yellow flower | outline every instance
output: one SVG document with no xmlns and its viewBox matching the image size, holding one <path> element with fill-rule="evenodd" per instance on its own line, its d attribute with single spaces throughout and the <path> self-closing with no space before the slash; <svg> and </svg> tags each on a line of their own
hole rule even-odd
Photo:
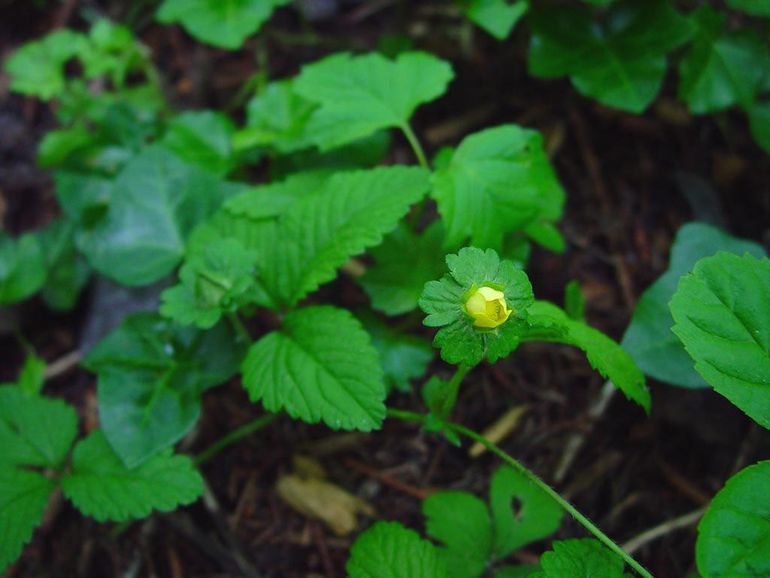
<svg viewBox="0 0 770 578">
<path fill-rule="evenodd" d="M 503 323 L 508 319 L 512 312 L 507 305 L 504 294 L 500 291 L 490 287 L 482 286 L 472 293 L 465 303 L 465 310 L 474 320 L 473 324 L 475 327 L 491 329 L 497 327 Z"/>
</svg>

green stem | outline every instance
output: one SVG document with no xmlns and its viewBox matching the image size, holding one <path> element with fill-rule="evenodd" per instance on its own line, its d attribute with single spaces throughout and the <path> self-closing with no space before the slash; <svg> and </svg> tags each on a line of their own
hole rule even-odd
<svg viewBox="0 0 770 578">
<path fill-rule="evenodd" d="M 443 399 L 439 409 L 440 416 L 444 418 L 448 417 L 454 407 L 455 406 L 461 382 L 473 366 L 463 364 L 458 366 L 453 376 L 447 384 Z"/>
<path fill-rule="evenodd" d="M 404 123 L 401 127 L 420 165 L 427 170 L 431 169 L 424 151 L 417 137 L 408 123 Z"/>
<path fill-rule="evenodd" d="M 194 460 L 197 466 L 210 459 L 231 445 L 275 421 L 280 416 L 277 414 L 266 414 L 255 419 L 235 429 L 212 444 L 195 457 Z"/>
<path fill-rule="evenodd" d="M 240 340 L 245 343 L 251 343 L 252 339 L 246 328 L 237 313 L 229 313 L 227 316 L 230 321 Z"/>
<path fill-rule="evenodd" d="M 555 490 L 520 462 L 505 452 L 495 444 L 488 440 L 480 434 L 459 424 L 445 423 L 446 427 L 472 440 L 481 444 L 489 451 L 497 456 L 504 462 L 518 471 L 552 498 L 578 522 L 607 547 L 618 555 L 632 568 L 645 578 L 655 578 L 647 570 L 610 538 L 605 534 L 593 523 Z M 426 416 L 412 412 L 393 409 L 388 409 L 388 416 L 399 419 L 425 424 Z"/>
</svg>

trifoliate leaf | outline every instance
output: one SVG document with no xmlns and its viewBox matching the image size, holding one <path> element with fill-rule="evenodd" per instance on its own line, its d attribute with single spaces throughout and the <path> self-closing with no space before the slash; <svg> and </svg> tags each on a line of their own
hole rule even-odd
<svg viewBox="0 0 770 578">
<path fill-rule="evenodd" d="M 307 134 L 323 151 L 366 137 L 381 129 L 407 127 L 411 116 L 417 107 L 442 95 L 453 76 L 451 66 L 432 55 L 420 52 L 405 52 L 392 61 L 377 53 L 356 56 L 346 53 L 336 54 L 304 67 L 294 82 L 294 90 L 307 100 L 321 105 L 312 114 L 306 128 Z"/>
<path fill-rule="evenodd" d="M 649 376 L 667 383 L 684 387 L 696 388 L 708 386 L 694 368 L 691 357 L 687 354 L 681 341 L 670 331 L 674 321 L 667 305 L 675 293 L 679 278 L 691 271 L 698 259 L 710 256 L 720 250 L 740 254 L 747 252 L 757 257 L 765 256 L 765 250 L 758 244 L 733 237 L 712 226 L 701 223 L 687 223 L 680 228 L 672 245 L 669 269 L 644 292 L 637 303 L 631 322 L 621 342 L 625 350 L 629 352 L 640 369 Z"/>
<path fill-rule="evenodd" d="M 499 40 L 503 40 L 507 38 L 516 24 L 528 10 L 528 0 L 470 0 L 465 2 L 465 14 L 472 21 L 487 32 Z"/>
<path fill-rule="evenodd" d="M 165 0 L 156 13 L 156 20 L 165 23 L 180 23 L 187 32 L 202 42 L 219 47 L 233 50 L 240 48 L 248 37 L 256 33 L 277 7 L 287 4 L 290 0 Z"/>
<path fill-rule="evenodd" d="M 482 575 L 491 559 L 493 551 L 493 530 L 486 504 L 474 495 L 459 491 L 443 491 L 431 495 L 423 502 L 422 510 L 426 520 L 426 533 L 443 545 L 439 552 L 445 560 L 450 578 L 477 578 Z"/>
<path fill-rule="evenodd" d="M 573 539 L 553 542 L 552 550 L 542 554 L 540 561 L 542 570 L 538 573 L 532 574 L 533 578 L 564 578 L 568 576 L 572 578 L 625 578 L 623 570 L 623 560 L 594 539 Z"/>
<path fill-rule="evenodd" d="M 359 537 L 354 544 L 346 568 L 349 578 L 450 578 L 445 563 L 440 557 L 435 546 L 412 531 L 395 522 L 378 522 Z"/>
<path fill-rule="evenodd" d="M 169 447 L 183 437 L 196 422 L 200 412 L 200 397 L 206 389 L 224 382 L 235 372 L 242 358 L 244 344 L 238 342 L 227 325 L 221 324 L 205 332 L 175 324 L 154 314 L 139 314 L 128 317 L 118 328 L 97 344 L 84 361 L 84 365 L 98 375 L 99 412 L 105 436 L 128 468 L 135 466 L 162 449 Z"/>
<path fill-rule="evenodd" d="M 529 309 L 531 323 L 530 328 L 531 334 L 525 338 L 529 341 L 549 341 L 568 344 L 577 347 L 585 352 L 589 362 L 602 376 L 608 379 L 631 400 L 639 404 L 649 413 L 651 405 L 651 399 L 644 375 L 636 365 L 631 355 L 617 343 L 601 332 L 580 321 L 570 319 L 564 311 L 549 302 L 537 301 Z M 553 335 L 548 335 L 548 331 L 553 331 Z"/>
<path fill-rule="evenodd" d="M 496 252 L 490 249 L 484 251 L 471 247 L 461 249 L 457 255 L 448 255 L 446 259 L 450 272 L 438 281 L 432 281 L 426 284 L 419 305 L 427 315 L 424 324 L 433 327 L 441 327 L 434 340 L 434 345 L 440 348 L 442 359 L 449 363 L 475 365 L 485 357 L 491 362 L 506 356 L 516 349 L 526 329 L 526 310 L 533 301 L 532 287 L 526 274 L 508 261 L 501 262 Z M 473 319 L 465 308 L 467 297 L 480 287 L 490 287 L 504 293 L 506 303 L 511 312 L 508 320 L 493 329 L 480 329 L 473 326 Z"/>
<path fill-rule="evenodd" d="M 24 300 L 38 291 L 45 284 L 46 274 L 46 262 L 38 237 L 32 234 L 24 234 L 15 240 L 0 232 L 0 306 L 12 304 Z"/>
<path fill-rule="evenodd" d="M 473 245 L 485 248 L 502 249 L 504 235 L 524 229 L 529 225 L 542 222 L 552 222 L 561 217 L 565 194 L 543 149 L 542 138 L 538 132 L 513 125 L 502 125 L 466 137 L 455 151 L 449 164 L 435 173 L 433 194 L 446 227 L 446 247 L 457 247 L 469 238 Z"/>
<path fill-rule="evenodd" d="M 14 386 L 0 386 L 0 467 L 13 466 L 36 466 L 57 469 L 61 466 L 68 453 L 77 433 L 77 417 L 72 407 L 62 401 L 29 394 Z"/>
<path fill-rule="evenodd" d="M 758 16 L 765 16 L 770 17 L 770 5 L 764 0 L 727 0 L 727 6 L 735 10 L 739 10 L 751 15 Z"/>
<path fill-rule="evenodd" d="M 222 177 L 228 174 L 234 167 L 236 162 L 232 148 L 232 140 L 235 127 L 228 117 L 220 113 L 212 111 L 196 111 L 183 113 L 170 120 L 165 134 L 160 142 L 164 147 L 171 151 L 184 161 L 206 170 L 215 175 Z"/>
<path fill-rule="evenodd" d="M 0 573 L 4 572 L 8 565 L 18 558 L 24 545 L 31 539 L 35 527 L 39 525 L 50 496 L 56 485 L 55 481 L 35 472 L 13 468 L 0 463 Z"/>
<path fill-rule="evenodd" d="M 674 10 L 668 0 L 632 0 L 612 5 L 603 23 L 597 23 L 594 14 L 587 9 L 555 7 L 531 11 L 529 21 L 533 31 L 529 55 L 529 70 L 533 75 L 549 78 L 568 75 L 579 92 L 610 106 L 634 113 L 642 113 L 657 95 L 666 72 L 666 54 L 687 40 L 691 32 L 689 22 Z"/>
<path fill-rule="evenodd" d="M 409 312 L 416 308 L 425 283 L 441 275 L 444 270 L 443 229 L 441 222 L 437 220 L 420 235 L 413 232 L 406 226 L 402 225 L 384 239 L 382 244 L 369 251 L 376 263 L 366 269 L 359 282 L 371 299 L 372 307 L 389 315 L 397 315 Z"/>
<path fill-rule="evenodd" d="M 174 455 L 168 450 L 154 456 L 138 467 L 128 468 L 114 452 L 101 431 L 97 430 L 77 444 L 73 453 L 72 470 L 62 478 L 62 487 L 64 494 L 83 514 L 94 517 L 98 521 L 124 521 L 148 516 L 154 510 L 167 512 L 196 501 L 203 494 L 203 480 L 188 456 Z"/>
<path fill-rule="evenodd" d="M 250 348 L 242 367 L 244 385 L 252 401 L 261 401 L 267 410 L 274 412 L 284 410 L 291 416 L 310 423 L 323 422 L 333 429 L 340 429 L 368 431 L 379 428 L 385 414 L 384 400 L 386 395 L 383 373 L 378 354 L 360 323 L 347 311 L 327 306 L 317 306 L 294 310 L 286 316 L 282 328 L 263 337 Z"/>
<path fill-rule="evenodd" d="M 698 527 L 698 538 L 696 544 L 696 559 L 698 569 L 703 578 L 738 578 L 744 576 L 759 576 L 770 575 L 770 551 L 767 546 L 770 541 L 770 503 L 767 492 L 767 485 L 770 478 L 770 461 L 764 461 L 745 468 L 729 479 L 722 490 L 715 496 Z"/>
<path fill-rule="evenodd" d="M 770 317 L 770 261 L 766 258 L 759 259 L 748 254 L 741 256 L 718 252 L 716 256 L 700 259 L 690 274 L 682 277 L 669 307 L 675 322 L 672 331 L 679 337 L 695 363 L 696 370 L 710 385 L 763 427 L 770 429 L 770 326 L 767 322 Z"/>
</svg>

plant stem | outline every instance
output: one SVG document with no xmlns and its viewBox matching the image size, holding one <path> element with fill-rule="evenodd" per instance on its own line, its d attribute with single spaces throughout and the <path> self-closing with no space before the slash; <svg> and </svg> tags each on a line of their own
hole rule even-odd
<svg viewBox="0 0 770 578">
<path fill-rule="evenodd" d="M 277 414 L 266 414 L 255 419 L 237 428 L 219 439 L 204 450 L 194 458 L 196 465 L 199 465 L 213 457 L 229 446 L 260 429 L 275 421 L 280 416 Z"/>
<path fill-rule="evenodd" d="M 408 123 L 404 123 L 401 127 L 421 167 L 425 168 L 427 170 L 431 169 L 424 151 L 417 137 Z"/>
<path fill-rule="evenodd" d="M 446 427 L 468 438 L 481 444 L 507 464 L 512 467 L 545 492 L 559 504 L 578 522 L 582 525 L 601 542 L 620 557 L 644 578 L 655 578 L 647 570 L 610 538 L 605 534 L 592 522 L 565 499 L 560 494 L 524 465 L 478 433 L 461 425 L 447 422 Z M 395 418 L 425 424 L 426 416 L 412 412 L 393 409 L 388 409 L 388 416 Z"/>
<path fill-rule="evenodd" d="M 440 416 L 444 418 L 448 417 L 455 405 L 457 398 L 461 382 L 473 366 L 462 364 L 457 367 L 457 368 L 446 387 L 446 393 L 442 401 L 439 412 Z"/>
<path fill-rule="evenodd" d="M 245 343 L 251 343 L 252 339 L 246 328 L 237 313 L 228 313 L 227 315 L 233 327 L 237 334 L 239 339 Z"/>
</svg>

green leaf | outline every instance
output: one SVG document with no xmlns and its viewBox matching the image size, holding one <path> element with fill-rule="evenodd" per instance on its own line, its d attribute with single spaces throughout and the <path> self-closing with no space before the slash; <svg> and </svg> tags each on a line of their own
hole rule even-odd
<svg viewBox="0 0 770 578">
<path fill-rule="evenodd" d="M 67 219 L 56 219 L 38 234 L 41 247 L 46 259 L 48 272 L 41 294 L 46 303 L 53 309 L 61 311 L 68 311 L 74 307 L 82 289 L 86 284 L 90 276 L 90 270 L 84 258 L 77 252 L 75 244 L 75 222 Z"/>
<path fill-rule="evenodd" d="M 474 495 L 459 491 L 446 491 L 433 494 L 423 501 L 422 510 L 426 520 L 426 533 L 444 545 L 440 550 L 451 578 L 477 578 L 482 575 L 491 559 L 493 544 L 493 530 L 486 504 Z"/>
<path fill-rule="evenodd" d="M 699 525 L 696 546 L 697 567 L 703 578 L 738 578 L 746 576 L 764 576 L 770 574 L 770 550 L 767 546 L 770 541 L 770 503 L 767 492 L 767 485 L 770 478 L 770 461 L 763 461 L 742 470 L 729 479 L 722 490 L 715 496 Z"/>
<path fill-rule="evenodd" d="M 36 466 L 54 469 L 60 468 L 66 457 L 77 433 L 77 417 L 72 407 L 62 401 L 28 394 L 17 386 L 0 386 L 0 467 L 15 466 Z"/>
<path fill-rule="evenodd" d="M 366 137 L 381 129 L 407 127 L 410 118 L 417 107 L 442 95 L 453 76 L 451 66 L 432 55 L 420 52 L 405 52 L 392 61 L 377 53 L 356 56 L 346 53 L 336 54 L 304 67 L 294 82 L 294 89 L 301 96 L 320 105 L 313 113 L 308 123 L 307 134 L 324 151 Z"/>
<path fill-rule="evenodd" d="M 101 522 L 110 520 L 119 522 L 148 516 L 154 510 L 167 512 L 196 501 L 203 494 L 203 480 L 190 459 L 186 456 L 174 455 L 168 450 L 154 456 L 136 468 L 127 468 L 113 450 L 102 432 L 98 430 L 77 444 L 73 453 L 72 470 L 62 478 L 62 487 L 64 494 L 85 515 L 91 516 Z"/>
<path fill-rule="evenodd" d="M 529 55 L 529 69 L 532 75 L 549 78 L 569 75 L 576 89 L 583 95 L 595 98 L 606 105 L 635 113 L 643 112 L 659 93 L 666 71 L 666 54 L 687 40 L 691 32 L 689 22 L 674 10 L 668 0 L 631 0 L 612 5 L 603 23 L 597 23 L 592 12 L 584 8 L 574 9 L 560 7 L 532 10 L 529 21 L 533 31 Z"/>
<path fill-rule="evenodd" d="M 543 554 L 540 561 L 542 569 L 540 573 L 531 574 L 534 578 L 564 578 L 568 576 L 572 578 L 624 578 L 623 567 L 623 560 L 594 539 L 573 539 L 553 542 L 552 550 Z"/>
<path fill-rule="evenodd" d="M 244 385 L 252 401 L 261 401 L 267 410 L 274 412 L 284 410 L 291 416 L 310 423 L 323 422 L 334 429 L 370 431 L 379 428 L 385 415 L 384 402 L 386 391 L 379 357 L 363 327 L 348 311 L 328 306 L 315 306 L 292 311 L 285 317 L 283 327 L 263 337 L 250 348 L 242 367 Z"/>
<path fill-rule="evenodd" d="M 680 78 L 679 95 L 688 105 L 691 112 L 698 114 L 711 113 L 738 104 L 748 108 L 758 93 L 763 79 L 770 69 L 770 55 L 765 44 L 756 34 L 747 29 L 731 32 L 724 32 L 725 15 L 705 6 L 697 10 L 692 17 L 696 29 L 691 49 L 680 63 Z"/>
<path fill-rule="evenodd" d="M 508 467 L 503 466 L 497 470 L 490 483 L 490 503 L 494 528 L 494 553 L 497 558 L 504 558 L 514 551 L 532 542 L 540 540 L 552 534 L 559 528 L 563 515 L 561 507 L 549 496 L 520 473 Z"/>
<path fill-rule="evenodd" d="M 528 0 L 516 0 L 512 1 L 504 0 L 470 0 L 465 8 L 465 14 L 472 21 L 487 32 L 499 40 L 503 40 L 507 38 L 516 24 L 528 10 Z"/>
<path fill-rule="evenodd" d="M 215 46 L 232 50 L 240 48 L 248 37 L 256 33 L 277 7 L 287 4 L 290 0 L 165 0 L 156 13 L 156 20 L 165 23 L 180 23 L 186 31 L 200 41 Z"/>
<path fill-rule="evenodd" d="M 420 235 L 413 232 L 406 226 L 402 225 L 384 239 L 382 244 L 369 251 L 376 263 L 366 269 L 359 282 L 371 299 L 372 307 L 389 315 L 397 315 L 409 312 L 416 308 L 425 283 L 441 275 L 444 270 L 443 229 L 441 222 L 437 220 Z"/>
<path fill-rule="evenodd" d="M 617 343 L 601 332 L 580 321 L 570 319 L 564 311 L 549 302 L 537 301 L 530 307 L 529 311 L 532 322 L 530 327 L 531 335 L 527 336 L 527 341 L 550 341 L 572 345 L 584 351 L 592 367 L 609 380 L 631 400 L 639 404 L 649 413 L 651 406 L 650 394 L 643 374 L 637 366 L 630 354 Z M 547 335 L 547 330 L 555 330 L 554 335 Z M 541 331 L 545 325 L 546 333 Z"/>
<path fill-rule="evenodd" d="M 431 327 L 441 327 L 434 339 L 434 346 L 441 348 L 441 356 L 446 362 L 455 364 L 476 365 L 485 357 L 492 363 L 514 351 L 526 329 L 526 311 L 534 299 L 530 282 L 526 274 L 517 268 L 509 261 L 501 261 L 495 251 L 490 249 L 483 251 L 474 247 L 462 248 L 457 255 L 448 255 L 446 259 L 450 272 L 438 281 L 426 283 L 419 305 L 427 315 L 424 324 Z M 493 287 L 503 292 L 508 306 L 513 312 L 507 321 L 493 329 L 478 329 L 473 326 L 473 320 L 465 310 L 465 302 L 471 291 L 483 286 Z"/>
<path fill-rule="evenodd" d="M 770 102 L 764 103 L 756 103 L 748 110 L 751 134 L 759 146 L 765 150 L 765 152 L 770 153 Z"/>
<path fill-rule="evenodd" d="M 138 71 L 146 71 L 151 65 L 148 49 L 139 43 L 129 28 L 115 24 L 106 19 L 101 19 L 93 24 L 89 32 L 87 43 L 78 55 L 83 64 L 85 77 L 91 79 L 106 75 L 111 81 L 115 89 L 123 88 L 131 72 Z"/>
<path fill-rule="evenodd" d="M 494 574 L 495 578 L 527 578 L 534 575 L 541 570 L 540 566 L 527 565 L 525 566 L 505 566 L 498 569 Z"/>
<path fill-rule="evenodd" d="M 751 15 L 758 16 L 763 16 L 770 17 L 770 5 L 764 0 L 727 0 L 727 6 L 735 10 L 739 10 Z"/>
<path fill-rule="evenodd" d="M 33 352 L 29 352 L 26 358 L 18 379 L 17 385 L 22 392 L 27 395 L 32 396 L 40 394 L 44 384 L 46 365 L 45 361 L 39 357 Z"/>
<path fill-rule="evenodd" d="M 691 388 L 706 387 L 706 383 L 694 369 L 692 360 L 685 350 L 681 342 L 671 331 L 673 320 L 668 305 L 675 292 L 680 277 L 689 272 L 700 258 L 710 256 L 720 250 L 741 254 L 747 252 L 758 257 L 766 255 L 764 249 L 758 244 L 733 237 L 709 225 L 701 223 L 688 223 L 681 227 L 673 241 L 669 269 L 644 292 L 637 303 L 631 322 L 621 342 L 622 346 L 629 352 L 640 369 L 649 376 L 670 384 Z"/>
<path fill-rule="evenodd" d="M 212 111 L 195 111 L 180 114 L 169 122 L 166 132 L 160 142 L 166 148 L 171 151 L 184 161 L 206 170 L 215 175 L 222 177 L 228 174 L 236 165 L 231 144 L 235 128 L 229 118 L 223 114 Z"/>
<path fill-rule="evenodd" d="M 484 130 L 466 137 L 455 151 L 449 164 L 435 173 L 433 194 L 446 226 L 446 247 L 457 247 L 469 238 L 474 246 L 501 250 L 505 234 L 521 230 L 534 223 L 552 222 L 560 218 L 565 198 L 565 194 L 545 153 L 541 135 L 536 131 L 513 125 L 505 125 Z"/>
<path fill-rule="evenodd" d="M 107 439 L 128 468 L 135 466 L 153 454 L 172 445 L 184 436 L 199 418 L 201 395 L 206 389 L 224 382 L 235 373 L 243 355 L 243 344 L 238 343 L 226 325 L 221 324 L 206 332 L 175 324 L 154 314 L 138 314 L 129 317 L 115 330 L 93 348 L 83 363 L 86 368 L 98 374 L 98 395 L 101 423 Z"/>
<path fill-rule="evenodd" d="M 695 362 L 695 369 L 716 391 L 724 396 L 762 426 L 770 429 L 770 323 L 770 261 L 766 258 L 759 259 L 748 254 L 741 257 L 727 253 L 719 253 L 712 257 L 701 259 L 690 274 L 682 277 L 670 305 L 675 324 L 672 330 L 680 339 Z"/>
<path fill-rule="evenodd" d="M 0 573 L 4 572 L 8 565 L 18 558 L 24 545 L 31 539 L 34 529 L 39 525 L 50 496 L 56 485 L 55 481 L 35 472 L 17 469 L 0 464 Z"/>
<path fill-rule="evenodd" d="M 38 291 L 45 284 L 46 274 L 46 262 L 37 236 L 30 234 L 25 234 L 16 239 L 12 239 L 0 231 L 0 306 L 12 304 L 24 300 Z"/>
<path fill-rule="evenodd" d="M 450 578 L 446 567 L 435 546 L 422 538 L 416 533 L 395 522 L 378 522 L 360 535 L 352 547 L 351 556 L 347 563 L 346 568 L 349 578 Z"/>
</svg>

